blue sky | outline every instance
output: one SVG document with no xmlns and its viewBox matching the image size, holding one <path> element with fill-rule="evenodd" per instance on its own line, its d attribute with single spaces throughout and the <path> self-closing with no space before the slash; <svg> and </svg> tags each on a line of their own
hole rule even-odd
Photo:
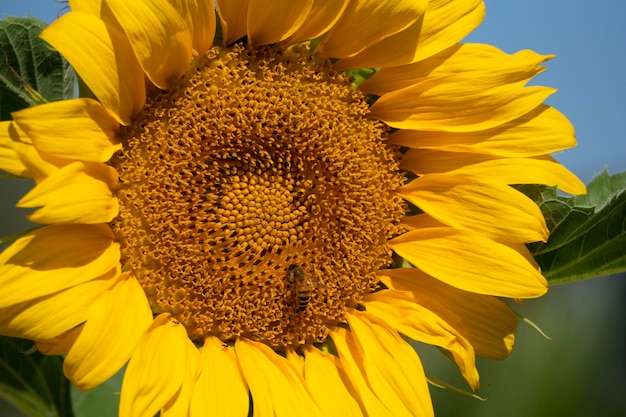
<svg viewBox="0 0 626 417">
<path fill-rule="evenodd" d="M 486 0 L 487 16 L 483 23 L 467 40 L 492 44 L 510 53 L 523 49 L 531 49 L 543 54 L 556 54 L 556 58 L 546 63 L 548 69 L 538 76 L 533 83 L 557 88 L 558 92 L 546 101 L 561 111 L 572 121 L 576 129 L 579 146 L 555 156 L 586 182 L 597 172 L 608 166 L 610 173 L 616 173 L 626 170 L 626 133 L 622 127 L 626 116 L 626 80 L 623 75 L 626 62 L 624 51 L 626 44 L 626 27 L 623 22 L 626 5 L 622 0 L 598 0 L 592 4 L 582 0 Z"/>
<path fill-rule="evenodd" d="M 492 44 L 510 53 L 523 49 L 531 49 L 543 54 L 557 54 L 556 58 L 547 62 L 548 70 L 536 77 L 533 83 L 557 88 L 558 92 L 548 99 L 548 104 L 553 105 L 570 118 L 576 128 L 579 144 L 577 148 L 558 154 L 557 158 L 586 182 L 596 173 L 607 167 L 612 174 L 626 170 L 626 134 L 623 130 L 623 122 L 626 117 L 626 81 L 623 74 L 626 63 L 624 48 L 626 44 L 626 26 L 622 23 L 626 10 L 626 3 L 621 0 L 598 0 L 591 8 L 589 2 L 581 0 L 486 0 L 487 16 L 483 24 L 468 37 L 467 41 L 487 43 Z M 0 15 L 24 16 L 28 14 L 50 23 L 65 5 L 54 0 L 0 0 Z"/>
</svg>

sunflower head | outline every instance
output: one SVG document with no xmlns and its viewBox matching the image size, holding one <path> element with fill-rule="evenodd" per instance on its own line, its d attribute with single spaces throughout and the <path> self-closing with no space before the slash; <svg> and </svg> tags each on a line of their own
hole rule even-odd
<svg viewBox="0 0 626 417">
<path fill-rule="evenodd" d="M 276 347 L 299 346 L 305 343 L 324 342 L 332 326 L 345 321 L 346 307 L 355 307 L 365 294 L 374 291 L 379 283 L 375 272 L 391 263 L 387 240 L 401 232 L 399 224 L 404 208 L 401 197 L 394 193 L 404 182 L 398 168 L 399 154 L 386 143 L 388 129 L 381 122 L 367 118 L 368 108 L 364 94 L 351 88 L 351 77 L 333 70 L 329 61 L 311 54 L 308 44 L 299 44 L 284 50 L 274 47 L 248 49 L 239 42 L 228 48 L 216 46 L 194 62 L 194 67 L 168 90 L 155 90 L 131 125 L 120 129 L 122 148 L 110 161 L 121 177 L 117 193 L 121 211 L 111 226 L 122 248 L 122 263 L 127 265 L 144 288 L 155 313 L 168 312 L 183 324 L 192 340 L 200 342 L 212 334 L 229 343 L 242 336 Z M 290 265 L 298 265 L 304 276 L 300 284 L 288 279 Z M 306 308 L 299 308 L 298 298 L 309 297 Z"/>
<path fill-rule="evenodd" d="M 479 387 L 474 355 L 500 359 L 511 353 L 516 315 L 500 298 L 526 299 L 544 294 L 548 285 L 524 244 L 547 239 L 547 227 L 538 207 L 510 184 L 549 184 L 571 193 L 584 192 L 584 186 L 548 154 L 575 145 L 571 124 L 557 111 L 541 103 L 554 90 L 526 84 L 550 57 L 524 51 L 511 55 L 486 45 L 458 43 L 481 21 L 485 9 L 481 0 L 301 0 L 219 0 L 215 2 L 192 0 L 72 0 L 69 11 L 43 32 L 41 37 L 65 56 L 95 96 L 46 104 L 13 113 L 13 120 L 0 124 L 0 168 L 37 182 L 18 205 L 37 209 L 29 218 L 45 226 L 28 232 L 0 255 L 0 332 L 34 340 L 41 352 L 65 355 L 64 372 L 82 391 L 98 386 L 128 362 L 120 402 L 121 416 L 184 415 L 246 415 L 252 403 L 255 415 L 433 415 L 423 367 L 407 338 L 446 349 L 472 389 Z M 371 77 L 358 86 L 346 71 L 363 67 Z"/>
</svg>

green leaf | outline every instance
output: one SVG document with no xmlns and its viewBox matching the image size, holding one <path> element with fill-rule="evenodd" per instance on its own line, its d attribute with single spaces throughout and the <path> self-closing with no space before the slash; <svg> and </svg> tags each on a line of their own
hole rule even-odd
<svg viewBox="0 0 626 417">
<path fill-rule="evenodd" d="M 69 382 L 64 376 L 62 370 L 62 359 L 59 357 L 45 356 L 37 352 L 30 354 L 24 353 L 23 343 L 33 343 L 5 337 L 0 337 L 0 397 L 30 417 L 72 417 L 69 394 Z"/>
<path fill-rule="evenodd" d="M 73 416 L 70 392 L 71 383 L 65 376 L 63 372 L 62 359 L 58 356 L 49 356 L 41 355 L 42 357 L 38 365 L 40 370 L 42 373 L 53 396 L 52 398 L 58 411 L 58 414 L 63 417 L 69 417 Z"/>
<path fill-rule="evenodd" d="M 116 417 L 118 413 L 121 386 L 125 368 L 124 368 L 107 381 L 92 390 L 86 392 L 82 392 L 73 387 L 71 392 L 72 402 L 75 417 L 91 417 L 95 416 L 102 417 Z"/>
<path fill-rule="evenodd" d="M 45 23 L 32 17 L 22 18 L 11 17 L 7 16 L 5 20 L 0 20 L 0 61 L 0 120 L 9 120 L 11 112 L 43 102 L 60 100 L 74 97 L 76 89 L 76 77 L 71 67 L 64 58 L 39 37 L 40 32 L 46 27 Z"/>
<path fill-rule="evenodd" d="M 541 209 L 551 233 L 548 242 L 528 244 L 529 248 L 542 269 L 543 274 L 551 284 L 590 278 L 626 271 L 626 172 L 612 176 L 605 171 L 590 182 L 587 187 L 588 194 L 584 196 L 568 197 L 557 195 L 556 188 L 532 185 L 519 186 L 519 189 L 535 201 Z"/>
<path fill-rule="evenodd" d="M 557 195 L 556 187 L 550 187 L 535 185 L 524 185 L 517 188 L 535 201 L 539 206 L 546 220 L 547 225 L 551 233 L 548 242 L 544 243 L 540 242 L 528 245 L 535 257 L 558 249 L 585 233 L 584 225 L 593 214 L 593 207 L 576 206 L 574 197 L 565 197 Z M 548 271 L 543 270 L 544 274 Z"/>
<path fill-rule="evenodd" d="M 609 174 L 607 168 L 603 172 L 595 176 L 587 186 L 587 194 L 575 197 L 576 205 L 583 206 L 594 207 L 594 211 L 599 211 L 614 197 L 615 197 L 626 189 L 626 171 L 612 176 Z"/>
</svg>

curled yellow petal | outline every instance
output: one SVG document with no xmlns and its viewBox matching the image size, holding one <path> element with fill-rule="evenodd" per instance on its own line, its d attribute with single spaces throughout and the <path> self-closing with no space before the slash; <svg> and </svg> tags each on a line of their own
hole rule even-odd
<svg viewBox="0 0 626 417">
<path fill-rule="evenodd" d="M 390 241 L 390 246 L 395 252 L 426 273 L 452 286 L 469 292 L 513 298 L 533 298 L 543 295 L 547 290 L 547 281 L 523 255 L 509 246 L 494 241 L 478 234 L 448 227 L 412 230 Z"/>
<path fill-rule="evenodd" d="M 64 360 L 63 366 L 65 374 L 75 385 L 80 390 L 85 391 L 94 388 L 110 378 L 128 361 L 135 347 L 152 322 L 152 314 L 146 296 L 136 279 L 129 273 L 123 273 L 103 290 L 97 292 L 98 296 L 93 302 L 88 311 L 87 321 L 83 328 L 81 333 Z"/>
<path fill-rule="evenodd" d="M 15 121 L 39 150 L 58 157 L 97 162 L 105 162 L 109 160 L 113 153 L 121 148 L 118 136 L 119 123 L 98 103 L 92 99 L 78 99 L 53 102 L 24 109 L 12 114 Z"/>
<path fill-rule="evenodd" d="M 110 222 L 118 213 L 119 208 L 117 197 L 112 194 L 117 185 L 117 175 L 116 170 L 106 164 L 75 162 L 60 169 L 38 184 L 25 196 L 18 202 L 17 207 L 42 207 L 27 217 L 32 221 L 45 224 L 66 223 L 74 223 L 93 224 Z"/>
<path fill-rule="evenodd" d="M 517 325 L 517 318 L 514 312 L 504 303 L 495 297 L 462 291 L 428 275 L 416 268 L 398 268 L 400 269 L 381 270 L 378 275 L 381 280 L 388 288 L 400 291 L 411 291 L 414 302 L 435 313 L 456 329 L 471 344 L 477 355 L 494 359 L 503 359 L 509 355 L 513 347 L 514 335 Z"/>
<path fill-rule="evenodd" d="M 52 225 L 39 228 L 25 234 L 0 254 L 0 286 L 3 290 L 0 294 L 0 308 L 53 293 L 96 278 L 109 272 L 119 263 L 120 257 L 119 244 L 115 242 L 113 234 L 107 225 Z"/>
<path fill-rule="evenodd" d="M 411 339 L 443 348 L 449 352 L 469 385 L 475 390 L 479 385 L 479 378 L 475 362 L 475 353 L 472 345 L 459 330 L 462 326 L 462 320 L 453 312 L 443 315 L 420 304 L 408 292 L 387 290 L 368 295 L 363 299 L 366 309 L 370 314 Z"/>
<path fill-rule="evenodd" d="M 248 387 L 238 363 L 234 349 L 214 337 L 208 337 L 205 341 L 200 357 L 197 380 L 194 386 L 190 406 L 190 417 L 202 417 L 211 413 L 225 417 L 240 417 L 248 415 L 249 406 Z"/>
</svg>

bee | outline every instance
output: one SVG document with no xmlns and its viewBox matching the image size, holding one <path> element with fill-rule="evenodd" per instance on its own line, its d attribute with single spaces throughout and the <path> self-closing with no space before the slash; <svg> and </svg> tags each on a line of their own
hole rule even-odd
<svg viewBox="0 0 626 417">
<path fill-rule="evenodd" d="M 299 312 L 305 311 L 309 303 L 314 285 L 302 268 L 296 264 L 292 264 L 287 269 L 286 281 L 295 286 L 295 295 L 297 308 Z"/>
</svg>

